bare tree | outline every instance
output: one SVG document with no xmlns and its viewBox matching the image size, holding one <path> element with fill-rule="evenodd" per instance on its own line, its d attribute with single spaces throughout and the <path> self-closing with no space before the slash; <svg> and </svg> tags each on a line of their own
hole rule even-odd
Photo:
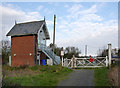
<svg viewBox="0 0 120 88">
<path fill-rule="evenodd" d="M 66 47 L 65 52 L 65 56 L 63 57 L 68 58 L 72 58 L 73 55 L 77 57 L 79 57 L 79 54 L 82 52 L 76 47 Z"/>
<path fill-rule="evenodd" d="M 2 49 L 2 60 L 3 64 L 4 64 L 8 63 L 9 59 L 10 49 L 10 41 L 8 40 L 3 40 L 1 41 Z"/>
</svg>

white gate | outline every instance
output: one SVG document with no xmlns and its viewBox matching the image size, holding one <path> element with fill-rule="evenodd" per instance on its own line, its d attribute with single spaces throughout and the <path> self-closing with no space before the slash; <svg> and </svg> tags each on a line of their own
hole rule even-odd
<svg viewBox="0 0 120 88">
<path fill-rule="evenodd" d="M 96 57 L 92 58 L 92 61 L 89 61 L 90 58 L 89 57 L 85 58 L 77 58 L 73 56 L 73 58 L 71 59 L 66 59 L 65 57 L 64 61 L 62 58 L 62 66 L 74 68 L 78 68 L 76 67 L 80 68 L 79 67 L 85 68 L 89 68 L 102 67 L 109 67 L 107 66 L 111 67 L 111 57 L 112 59 L 111 55 L 112 47 L 111 49 L 111 44 L 108 44 L 108 58 L 107 56 L 105 57 Z"/>
<path fill-rule="evenodd" d="M 63 64 L 63 66 L 67 67 L 76 68 L 80 68 L 78 67 L 82 68 L 80 67 L 85 68 L 89 68 L 102 67 L 107 67 L 108 65 L 108 60 L 107 56 L 105 57 L 94 57 L 92 62 L 89 61 L 89 58 L 78 58 L 74 57 L 71 59 L 64 59 Z"/>
</svg>

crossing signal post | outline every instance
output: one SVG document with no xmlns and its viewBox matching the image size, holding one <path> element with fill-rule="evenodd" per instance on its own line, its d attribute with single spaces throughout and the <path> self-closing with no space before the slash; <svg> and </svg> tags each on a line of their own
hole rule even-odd
<svg viewBox="0 0 120 88">
<path fill-rule="evenodd" d="M 85 57 L 87 57 L 87 45 L 85 45 Z"/>
</svg>

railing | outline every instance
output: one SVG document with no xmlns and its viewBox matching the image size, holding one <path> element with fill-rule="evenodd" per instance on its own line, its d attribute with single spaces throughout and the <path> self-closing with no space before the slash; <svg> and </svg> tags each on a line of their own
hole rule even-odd
<svg viewBox="0 0 120 88">
<path fill-rule="evenodd" d="M 55 54 L 50 47 L 45 46 L 47 45 L 41 44 L 42 45 L 38 46 L 38 49 L 41 50 L 46 54 L 47 54 L 47 56 L 51 59 L 53 59 L 54 64 L 59 64 L 60 62 L 60 57 Z"/>
</svg>

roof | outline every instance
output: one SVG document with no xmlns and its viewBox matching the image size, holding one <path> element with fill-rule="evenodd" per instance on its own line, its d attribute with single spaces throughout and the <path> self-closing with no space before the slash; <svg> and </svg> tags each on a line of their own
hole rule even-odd
<svg viewBox="0 0 120 88">
<path fill-rule="evenodd" d="M 22 23 L 15 24 L 11 30 L 10 30 L 6 36 L 17 36 L 26 35 L 37 34 L 39 30 L 43 25 L 44 29 L 43 29 L 45 33 L 46 39 L 50 39 L 48 31 L 45 20 L 41 20 L 43 21 L 34 21 L 30 22 Z"/>
</svg>

